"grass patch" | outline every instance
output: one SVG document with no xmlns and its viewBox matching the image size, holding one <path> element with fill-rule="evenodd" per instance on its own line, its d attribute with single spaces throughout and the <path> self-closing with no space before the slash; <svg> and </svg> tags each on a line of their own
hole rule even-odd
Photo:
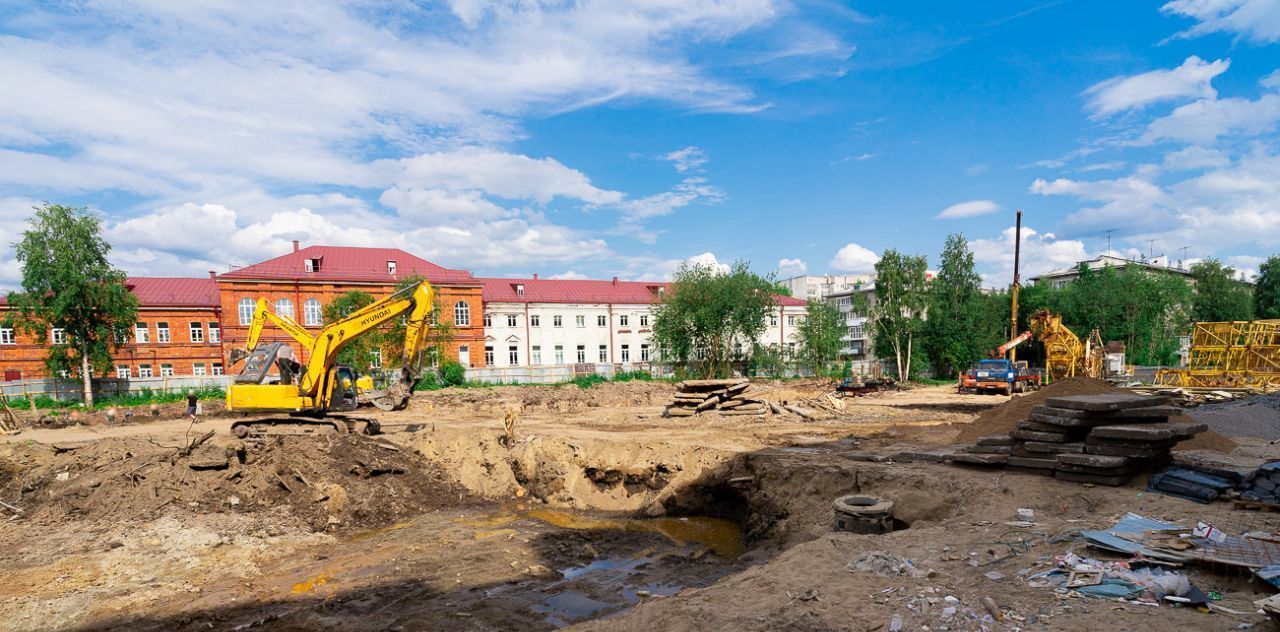
<svg viewBox="0 0 1280 632">
<path fill-rule="evenodd" d="M 141 390 L 117 396 L 103 396 L 95 398 L 93 410 L 101 410 L 112 407 L 128 407 L 181 402 L 186 400 L 186 391 L 158 391 L 150 389 Z M 82 408 L 80 401 L 68 400 L 55 400 L 43 395 L 34 398 L 37 409 L 77 409 Z M 225 390 L 219 387 L 206 387 L 192 390 L 199 400 L 225 399 Z M 29 399 L 23 397 L 8 397 L 10 407 L 30 409 Z"/>
</svg>

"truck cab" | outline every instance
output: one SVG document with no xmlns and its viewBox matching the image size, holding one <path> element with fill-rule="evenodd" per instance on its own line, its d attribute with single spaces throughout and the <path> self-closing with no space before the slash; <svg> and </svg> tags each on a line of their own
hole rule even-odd
<svg viewBox="0 0 1280 632">
<path fill-rule="evenodd" d="M 977 393 L 996 392 L 1001 392 L 1007 395 L 1012 393 L 1017 376 L 1017 370 L 1008 359 L 984 359 L 979 362 L 975 372 Z"/>
</svg>

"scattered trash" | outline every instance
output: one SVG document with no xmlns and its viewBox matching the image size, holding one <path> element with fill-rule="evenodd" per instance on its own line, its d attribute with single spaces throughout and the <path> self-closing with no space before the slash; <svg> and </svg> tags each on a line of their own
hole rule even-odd
<svg viewBox="0 0 1280 632">
<path fill-rule="evenodd" d="M 1017 511 L 1018 520 L 1021 521 L 1031 523 L 1035 523 L 1036 520 L 1034 510 L 1029 508 L 1018 508 Z"/>
<path fill-rule="evenodd" d="M 922 577 L 927 575 L 926 571 L 921 571 L 909 560 L 903 559 L 885 551 L 870 551 L 862 555 L 848 564 L 847 569 L 853 572 L 869 572 L 886 576 L 899 576 Z"/>
</svg>

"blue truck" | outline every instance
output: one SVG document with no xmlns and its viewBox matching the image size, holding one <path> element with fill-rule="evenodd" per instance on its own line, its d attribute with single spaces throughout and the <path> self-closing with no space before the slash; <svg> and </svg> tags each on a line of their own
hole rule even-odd
<svg viewBox="0 0 1280 632">
<path fill-rule="evenodd" d="M 1030 370 L 1026 361 L 1012 362 L 1006 358 L 980 360 L 974 371 L 974 388 L 977 393 L 1001 393 L 1006 395 L 1037 390 L 1041 387 L 1041 379 L 1039 374 Z"/>
</svg>

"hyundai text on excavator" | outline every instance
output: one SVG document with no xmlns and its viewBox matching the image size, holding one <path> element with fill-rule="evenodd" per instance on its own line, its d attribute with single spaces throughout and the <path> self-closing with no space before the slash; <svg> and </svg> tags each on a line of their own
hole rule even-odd
<svg viewBox="0 0 1280 632">
<path fill-rule="evenodd" d="M 245 364 L 227 390 L 226 403 L 230 411 L 287 413 L 290 417 L 236 421 L 231 430 L 240 437 L 256 434 L 305 434 L 321 432 L 352 432 L 357 420 L 329 415 L 354 411 L 363 398 L 383 410 L 399 410 L 406 406 L 420 375 L 419 360 L 426 337 L 435 292 L 425 280 L 373 303 L 336 322 L 324 326 L 315 336 L 292 320 L 271 312 L 265 300 L 258 300 L 244 350 L 234 350 L 231 360 L 233 364 L 243 358 Z M 339 352 L 354 340 L 401 316 L 406 316 L 404 348 L 399 378 L 380 390 L 372 389 L 372 380 L 350 367 L 336 364 Z M 306 363 L 292 383 L 267 383 L 268 375 L 284 342 L 257 344 L 268 320 L 287 333 L 306 351 Z M 365 420 L 365 432 L 377 433 L 377 420 Z"/>
</svg>

